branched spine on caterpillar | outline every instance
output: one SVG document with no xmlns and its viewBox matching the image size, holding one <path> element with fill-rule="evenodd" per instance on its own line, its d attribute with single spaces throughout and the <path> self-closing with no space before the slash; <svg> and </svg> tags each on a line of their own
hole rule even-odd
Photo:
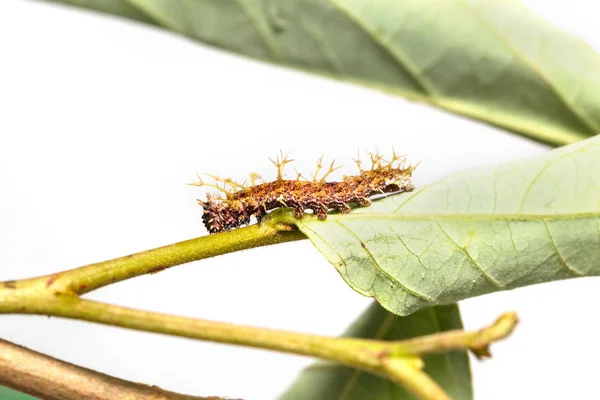
<svg viewBox="0 0 600 400">
<path fill-rule="evenodd" d="M 197 200 L 204 210 L 202 218 L 207 230 L 211 233 L 224 232 L 250 223 L 251 216 L 255 216 L 259 223 L 269 210 L 280 208 L 292 208 L 296 218 L 301 218 L 305 210 L 310 209 L 321 220 L 326 220 L 329 208 L 345 214 L 351 211 L 351 204 L 366 207 L 371 204 L 370 197 L 379 194 L 397 192 L 405 192 L 413 190 L 412 173 L 417 166 L 406 166 L 405 157 L 397 155 L 394 150 L 391 161 L 387 161 L 378 153 L 369 153 L 371 164 L 370 169 L 363 169 L 359 158 L 354 160 L 359 168 L 359 174 L 354 176 L 344 176 L 341 182 L 327 182 L 326 178 L 339 167 L 334 167 L 335 159 L 322 177 L 318 179 L 318 174 L 322 167 L 322 156 L 317 163 L 317 169 L 311 181 L 304 179 L 299 172 L 295 180 L 283 180 L 283 172 L 285 165 L 293 161 L 281 153 L 281 158 L 270 159 L 277 169 L 277 177 L 275 181 L 257 184 L 257 180 L 262 178 L 256 173 L 250 173 L 250 187 L 228 179 L 206 174 L 214 179 L 216 183 L 207 183 L 198 175 L 199 181 L 190 185 L 212 187 L 222 192 L 224 196 L 208 194 L 206 200 Z"/>
</svg>

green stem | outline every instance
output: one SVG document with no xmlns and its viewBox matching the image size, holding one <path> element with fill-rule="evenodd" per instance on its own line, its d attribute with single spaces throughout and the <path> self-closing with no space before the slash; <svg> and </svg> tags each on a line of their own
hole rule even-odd
<svg viewBox="0 0 600 400">
<path fill-rule="evenodd" d="M 404 382 L 405 388 L 421 399 L 451 400 L 449 396 L 425 373 L 421 370 L 423 362 L 419 359 L 401 358 L 390 359 L 386 366 L 386 370 L 388 374 L 396 376 Z"/>
<path fill-rule="evenodd" d="M 177 265 L 246 249 L 298 240 L 307 239 L 302 233 L 288 226 L 266 221 L 263 223 L 227 232 L 196 238 L 106 261 L 88 265 L 74 269 L 40 277 L 19 281 L 0 282 L 0 312 L 8 310 L 3 310 L 12 294 L 20 290 L 46 290 L 79 295 L 84 294 L 107 285 L 149 273 L 154 273 Z"/>
<path fill-rule="evenodd" d="M 131 329 L 223 343 L 246 346 L 316 357 L 338 362 L 360 368 L 378 368 L 381 364 L 376 355 L 387 348 L 390 343 L 346 338 L 328 337 L 218 322 L 144 311 L 87 300 L 69 295 L 55 294 L 53 300 L 30 305 L 30 311 L 35 314 L 50 315 L 72 319 L 82 320 Z"/>
</svg>

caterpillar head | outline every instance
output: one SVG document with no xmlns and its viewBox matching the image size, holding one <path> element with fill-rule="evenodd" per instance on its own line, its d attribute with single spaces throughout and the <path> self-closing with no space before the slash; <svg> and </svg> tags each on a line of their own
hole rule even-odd
<svg viewBox="0 0 600 400">
<path fill-rule="evenodd" d="M 203 207 L 204 211 L 202 218 L 203 222 L 209 233 L 217 233 L 227 231 L 249 223 L 250 221 L 250 216 L 245 209 L 232 202 L 226 202 L 215 200 L 202 201 L 198 199 L 198 203 Z"/>
</svg>

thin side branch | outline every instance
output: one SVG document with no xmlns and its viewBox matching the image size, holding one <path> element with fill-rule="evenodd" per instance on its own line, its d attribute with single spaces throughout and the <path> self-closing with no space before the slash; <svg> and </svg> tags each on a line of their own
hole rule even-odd
<svg viewBox="0 0 600 400">
<path fill-rule="evenodd" d="M 142 399 L 165 400 L 218 400 L 218 397 L 199 397 L 180 394 L 163 390 L 156 386 L 151 386 L 127 381 L 74 365 L 65 362 L 0 339 L 0 384 L 46 400 L 78 399 L 83 400 L 111 400 L 118 399 L 127 400 Z"/>
<path fill-rule="evenodd" d="M 506 338 L 514 329 L 518 322 L 518 316 L 513 312 L 501 314 L 494 323 L 489 326 L 473 332 L 453 331 L 406 340 L 399 344 L 395 349 L 397 355 L 407 355 L 420 356 L 432 353 L 436 353 L 449 350 L 466 348 L 470 350 L 479 358 L 492 357 L 489 348 L 490 343 Z"/>
</svg>

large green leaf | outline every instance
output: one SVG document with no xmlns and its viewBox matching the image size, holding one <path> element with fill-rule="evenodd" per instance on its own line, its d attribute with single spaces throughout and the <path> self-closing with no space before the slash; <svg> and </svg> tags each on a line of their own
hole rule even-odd
<svg viewBox="0 0 600 400">
<path fill-rule="evenodd" d="M 3 386 L 0 386 L 0 399 L 3 400 L 34 400 L 37 399 L 31 396 L 14 390 Z"/>
<path fill-rule="evenodd" d="M 135 0 L 50 0 L 86 7 L 159 25 L 200 41 L 249 56 L 365 85 L 395 93 L 512 130 L 551 144 L 571 143 L 596 134 L 600 128 L 600 57 L 580 40 L 558 30 L 514 0 L 449 0 L 425 2 L 417 0 Z"/>
<path fill-rule="evenodd" d="M 365 208 L 359 208 L 349 214 L 330 215 L 325 222 L 310 215 L 298 220 L 285 212 L 275 213 L 272 218 L 295 224 L 334 266 L 350 286 L 358 292 L 375 298 L 387 309 L 399 315 L 406 315 L 426 306 L 452 303 L 465 298 L 542 282 L 583 276 L 600 275 L 600 136 L 552 151 L 532 159 L 458 173 L 416 191 L 388 197 Z"/>
<path fill-rule="evenodd" d="M 320 362 L 309 367 L 301 374 L 296 382 L 281 396 L 280 400 L 331 399 L 358 400 L 368 399 L 373 400 L 402 400 L 415 398 L 401 387 L 380 377 L 329 362 Z M 375 302 L 348 330 L 344 335 L 350 337 L 371 338 L 389 340 L 401 340 L 449 330 L 462 329 L 462 323 L 457 305 L 432 307 L 405 317 L 398 317 L 386 311 Z M 432 355 L 425 358 L 425 370 L 454 400 L 465 400 L 472 398 L 471 380 L 469 362 L 466 352 L 455 352 Z"/>
</svg>

